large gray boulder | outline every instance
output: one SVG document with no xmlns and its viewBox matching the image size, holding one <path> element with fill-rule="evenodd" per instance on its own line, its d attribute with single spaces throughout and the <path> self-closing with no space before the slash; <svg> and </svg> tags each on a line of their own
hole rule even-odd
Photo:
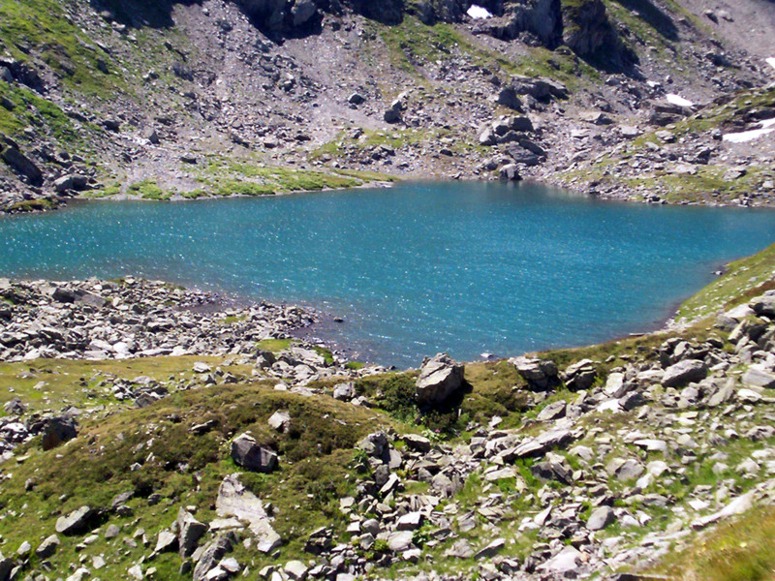
<svg viewBox="0 0 775 581">
<path fill-rule="evenodd" d="M 179 511 L 177 519 L 178 539 L 178 543 L 180 556 L 184 558 L 191 556 L 197 547 L 199 539 L 207 532 L 208 528 L 206 525 L 200 522 L 190 513 L 181 507 Z"/>
<path fill-rule="evenodd" d="M 775 318 L 775 292 L 769 291 L 763 295 L 755 298 L 750 302 L 750 306 L 757 315 Z"/>
<path fill-rule="evenodd" d="M 258 472 L 269 473 L 275 470 L 278 466 L 278 460 L 275 452 L 267 448 L 258 445 L 255 439 L 251 436 L 247 434 L 243 434 L 232 441 L 231 450 L 231 456 L 236 464 L 248 470 Z"/>
<path fill-rule="evenodd" d="M 88 527 L 89 522 L 94 514 L 94 510 L 88 506 L 83 506 L 65 516 L 59 517 L 56 522 L 55 527 L 56 532 L 65 535 L 74 535 L 85 531 Z"/>
<path fill-rule="evenodd" d="M 68 441 L 77 437 L 77 430 L 75 421 L 71 418 L 67 417 L 55 417 L 48 420 L 42 430 L 42 439 L 41 441 L 43 450 L 47 451 L 59 446 Z"/>
<path fill-rule="evenodd" d="M 444 404 L 450 397 L 463 388 L 464 382 L 464 366 L 457 363 L 446 354 L 438 354 L 433 357 L 424 361 L 419 378 L 417 379 L 415 392 L 416 400 L 419 405 L 429 405 L 433 406 Z"/>
<path fill-rule="evenodd" d="M 666 387 L 682 387 L 692 382 L 696 382 L 700 381 L 706 377 L 709 370 L 703 361 L 694 359 L 687 359 L 670 366 L 665 371 L 662 381 L 662 385 Z"/>
</svg>

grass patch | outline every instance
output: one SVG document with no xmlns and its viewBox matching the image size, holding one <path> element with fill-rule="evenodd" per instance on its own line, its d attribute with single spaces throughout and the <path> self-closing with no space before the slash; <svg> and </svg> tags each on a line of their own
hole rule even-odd
<svg viewBox="0 0 775 581">
<path fill-rule="evenodd" d="M 257 343 L 257 346 L 260 350 L 267 351 L 274 353 L 279 353 L 288 350 L 292 344 L 292 339 L 265 339 Z"/>
<path fill-rule="evenodd" d="M 675 579 L 701 579 L 705 581 L 764 581 L 772 579 L 775 571 L 775 551 L 772 546 L 775 535 L 775 506 L 762 509 L 753 510 L 730 522 L 722 524 L 707 533 L 700 536 L 687 548 L 679 552 L 673 552 L 654 570 Z"/>
<path fill-rule="evenodd" d="M 11 204 L 5 210 L 10 213 L 21 213 L 36 212 L 50 210 L 57 208 L 59 204 L 57 201 L 49 198 L 38 198 L 40 199 L 24 200 Z"/>
<path fill-rule="evenodd" d="M 128 186 L 127 190 L 128 194 L 139 197 L 145 200 L 160 201 L 164 201 L 168 200 L 172 197 L 172 193 L 164 190 L 160 188 L 155 180 L 147 179 L 140 182 L 134 183 Z"/>
<path fill-rule="evenodd" d="M 678 320 L 691 321 L 717 313 L 720 309 L 727 309 L 742 303 L 750 298 L 747 292 L 775 278 L 775 243 L 755 255 L 730 263 L 725 274 L 711 283 L 681 305 L 677 314 Z"/>
</svg>

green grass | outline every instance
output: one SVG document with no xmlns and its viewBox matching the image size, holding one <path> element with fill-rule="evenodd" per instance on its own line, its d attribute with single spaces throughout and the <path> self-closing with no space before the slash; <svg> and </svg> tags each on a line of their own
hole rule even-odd
<svg viewBox="0 0 775 581">
<path fill-rule="evenodd" d="M 15 105 L 10 110 L 0 106 L 0 131 L 12 137 L 21 135 L 25 128 L 32 125 L 39 130 L 45 130 L 51 137 L 71 146 L 83 147 L 85 142 L 83 130 L 76 128 L 73 122 L 57 104 L 41 97 L 31 90 L 23 86 L 8 83 L 0 79 L 0 95 Z"/>
<path fill-rule="evenodd" d="M 53 0 L 6 0 L 0 4 L 1 38 L 12 56 L 26 63 L 31 59 L 28 53 L 31 48 L 40 52 L 42 60 L 51 67 L 68 87 L 84 94 L 109 98 L 124 85 L 119 76 L 110 74 L 113 59 L 69 19 L 61 3 Z M 99 62 L 106 63 L 109 73 L 102 72 Z"/>
<path fill-rule="evenodd" d="M 99 574 L 105 578 L 123 578 L 129 565 L 150 551 L 141 545 L 134 549 L 124 544 L 123 537 L 142 527 L 153 544 L 157 532 L 171 524 L 179 506 L 196 505 L 198 518 L 207 522 L 214 517 L 212 507 L 223 476 L 239 470 L 229 458 L 229 440 L 235 435 L 249 430 L 262 444 L 275 448 L 280 454 L 281 470 L 271 475 L 242 474 L 243 484 L 276 508 L 275 528 L 282 537 L 281 559 L 305 558 L 302 550 L 308 534 L 320 525 L 332 526 L 338 534 L 343 534 L 346 523 L 338 508 L 338 497 L 353 493 L 355 479 L 350 464 L 354 444 L 367 433 L 390 425 L 390 420 L 373 410 L 341 404 L 330 398 L 308 398 L 257 384 L 207 388 L 175 393 L 150 407 L 81 418 L 80 437 L 53 451 L 43 452 L 34 443 L 21 452 L 27 460 L 14 466 L 12 471 L 2 468 L 6 480 L 0 493 L 0 533 L 7 547 L 16 547 L 25 539 L 34 546 L 53 531 L 56 518 L 86 503 L 96 508 L 109 507 L 114 494 L 134 490 L 135 496 L 128 504 L 134 513 L 131 517 L 110 516 L 110 522 L 123 526 L 123 534 L 114 541 L 99 540 L 81 551 L 75 546 L 83 537 L 59 537 L 63 544 L 50 560 L 54 571 L 63 571 L 80 557 L 104 554 L 109 565 Z M 288 434 L 279 434 L 267 426 L 267 418 L 278 408 L 289 411 L 293 424 Z M 175 556 L 163 556 L 153 562 L 164 578 L 178 579 L 179 559 Z M 255 562 L 258 568 L 272 561 L 237 546 L 233 554 L 241 562 Z M 190 426 L 214 419 L 216 427 L 206 435 L 196 436 L 189 431 Z M 162 495 L 162 502 L 152 506 L 147 499 L 152 492 Z M 24 483 L 29 479 L 36 483 L 33 491 L 24 493 Z M 32 567 L 41 564 L 33 556 Z M 139 470 L 129 467 L 139 462 Z"/>
<path fill-rule="evenodd" d="M 9 205 L 5 210 L 10 213 L 21 213 L 45 211 L 57 208 L 58 204 L 55 200 L 48 198 L 41 198 L 37 199 L 20 201 Z"/>
<path fill-rule="evenodd" d="M 691 321 L 714 314 L 724 308 L 730 308 L 749 299 L 750 291 L 775 279 L 775 243 L 755 255 L 730 263 L 724 275 L 714 281 L 682 304 L 677 313 L 677 318 L 682 320 Z"/>
<path fill-rule="evenodd" d="M 443 23 L 427 26 L 414 17 L 408 16 L 397 26 L 383 26 L 374 24 L 376 32 L 387 46 L 392 64 L 425 84 L 425 78 L 421 68 L 427 64 L 450 59 L 455 56 L 463 55 L 473 64 L 489 68 L 502 69 L 508 73 L 533 77 L 546 76 L 563 82 L 572 90 L 578 88 L 583 79 L 597 81 L 600 77 L 597 71 L 567 50 L 552 51 L 539 47 L 530 47 L 527 56 L 512 59 L 479 44 L 474 37 L 466 35 L 452 25 Z"/>
<path fill-rule="evenodd" d="M 168 200 L 173 196 L 172 192 L 166 191 L 159 187 L 156 181 L 152 179 L 148 179 L 134 183 L 128 186 L 127 193 L 130 195 L 139 197 L 145 200 L 160 201 L 164 201 Z"/>
<path fill-rule="evenodd" d="M 203 190 L 212 194 L 221 196 L 234 195 L 256 196 L 305 191 L 312 191 L 349 188 L 363 185 L 365 181 L 354 176 L 337 174 L 314 170 L 305 170 L 277 167 L 267 167 L 256 161 L 236 161 L 217 158 L 210 162 L 199 179 L 204 186 Z"/>
<path fill-rule="evenodd" d="M 775 508 L 767 507 L 762 509 L 753 510 L 700 536 L 688 547 L 678 552 L 671 552 L 660 565 L 654 568 L 655 573 L 667 575 L 675 579 L 701 579 L 705 581 L 770 581 L 775 575 Z"/>
<path fill-rule="evenodd" d="M 185 356 L 181 357 L 162 357 L 99 361 L 40 359 L 32 362 L 0 363 L 0 405 L 18 396 L 33 411 L 41 412 L 45 410 L 60 409 L 68 405 L 79 407 L 92 406 L 111 401 L 115 402 L 111 394 L 112 382 L 117 378 L 131 380 L 140 376 L 147 376 L 162 384 L 174 384 L 194 379 L 193 366 L 196 361 L 203 361 L 215 366 L 223 362 L 219 357 Z M 236 375 L 250 377 L 250 366 L 229 366 L 229 371 Z M 0 416 L 5 414 L 0 408 Z"/>
<path fill-rule="evenodd" d="M 288 350 L 291 346 L 294 340 L 290 339 L 266 339 L 258 342 L 257 346 L 260 350 L 267 351 L 274 353 L 279 353 Z"/>
</svg>

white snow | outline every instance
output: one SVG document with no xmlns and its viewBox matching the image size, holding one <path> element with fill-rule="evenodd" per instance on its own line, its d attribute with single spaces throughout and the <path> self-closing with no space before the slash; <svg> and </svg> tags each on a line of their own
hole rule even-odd
<svg viewBox="0 0 775 581">
<path fill-rule="evenodd" d="M 775 129 L 771 128 L 771 127 L 775 126 L 775 119 L 770 119 L 760 122 L 759 124 L 762 128 L 743 132 L 727 134 L 723 135 L 723 140 L 732 143 L 743 143 L 755 140 L 765 135 L 775 132 Z"/>
<path fill-rule="evenodd" d="M 484 19 L 491 18 L 492 14 L 485 8 L 475 4 L 473 4 L 467 11 L 468 16 L 474 19 Z"/>
<path fill-rule="evenodd" d="M 766 59 L 766 62 L 774 68 L 775 68 L 775 57 L 771 57 Z"/>
<path fill-rule="evenodd" d="M 693 107 L 694 103 L 678 95 L 674 94 L 666 94 L 666 100 L 671 103 L 683 107 Z"/>
</svg>

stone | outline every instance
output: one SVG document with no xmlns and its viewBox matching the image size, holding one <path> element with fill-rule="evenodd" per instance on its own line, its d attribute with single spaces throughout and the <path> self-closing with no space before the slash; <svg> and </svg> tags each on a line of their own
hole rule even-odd
<svg viewBox="0 0 775 581">
<path fill-rule="evenodd" d="M 424 518 L 421 512 L 410 512 L 400 517 L 396 524 L 396 530 L 401 531 L 413 531 L 417 529 L 422 525 Z"/>
<path fill-rule="evenodd" d="M 694 359 L 686 359 L 666 368 L 665 373 L 662 379 L 662 385 L 666 387 L 683 387 L 692 382 L 697 382 L 707 377 L 708 369 L 703 361 Z"/>
<path fill-rule="evenodd" d="M 60 543 L 59 538 L 54 534 L 52 534 L 41 543 L 35 551 L 37 557 L 42 560 L 47 559 L 55 553 Z"/>
<path fill-rule="evenodd" d="M 308 572 L 308 568 L 305 564 L 297 560 L 293 560 L 286 563 L 285 567 L 283 569 L 290 579 L 297 581 L 303 581 L 307 576 Z"/>
<path fill-rule="evenodd" d="M 562 575 L 568 573 L 576 572 L 581 564 L 583 558 L 582 553 L 572 546 L 566 546 L 556 555 L 544 563 L 538 566 L 537 570 L 547 573 L 558 574 Z"/>
<path fill-rule="evenodd" d="M 168 530 L 163 530 L 158 534 L 157 541 L 154 551 L 156 553 L 161 553 L 174 550 L 176 547 L 178 542 L 178 538 L 175 534 Z"/>
<path fill-rule="evenodd" d="M 69 174 L 64 176 L 63 176 L 54 181 L 54 187 L 56 192 L 61 194 L 70 191 L 82 191 L 88 188 L 88 177 L 78 174 Z"/>
<path fill-rule="evenodd" d="M 775 388 L 775 374 L 757 365 L 751 365 L 742 377 L 742 383 L 746 385 L 751 386 L 770 389 Z"/>
<path fill-rule="evenodd" d="M 286 433 L 289 429 L 291 425 L 291 415 L 286 411 L 277 411 L 272 414 L 268 420 L 269 426 L 275 430 L 282 433 Z"/>
<path fill-rule="evenodd" d="M 391 533 L 387 540 L 388 546 L 392 552 L 402 552 L 409 549 L 412 545 L 413 535 L 413 531 L 400 531 Z"/>
<path fill-rule="evenodd" d="M 333 390 L 333 398 L 342 401 L 349 401 L 353 399 L 356 395 L 355 390 L 355 386 L 353 382 L 344 382 L 336 385 Z"/>
<path fill-rule="evenodd" d="M 519 170 L 518 166 L 515 164 L 508 164 L 499 169 L 499 176 L 501 180 L 508 181 L 519 181 L 522 179 Z"/>
<path fill-rule="evenodd" d="M 77 432 L 75 420 L 67 417 L 55 417 L 47 420 L 42 430 L 42 436 L 41 443 L 43 450 L 50 450 L 78 436 Z"/>
<path fill-rule="evenodd" d="M 614 510 L 608 506 L 601 506 L 592 512 L 587 522 L 587 529 L 593 531 L 601 530 L 612 524 L 615 520 Z"/>
<path fill-rule="evenodd" d="M 43 185 L 43 174 L 39 167 L 28 157 L 21 152 L 16 146 L 10 146 L 0 150 L 0 158 L 17 173 L 24 177 L 31 186 L 39 187 Z"/>
<path fill-rule="evenodd" d="M 431 451 L 432 447 L 431 441 L 427 438 L 414 434 L 405 434 L 402 438 L 409 449 L 418 452 L 425 454 Z"/>
<path fill-rule="evenodd" d="M 565 416 L 566 412 L 566 401 L 557 401 L 547 406 L 537 415 L 536 419 L 539 421 L 551 421 Z"/>
<path fill-rule="evenodd" d="M 771 318 L 775 318 L 775 293 L 769 292 L 764 295 L 755 298 L 748 304 L 758 316 L 765 316 Z"/>
<path fill-rule="evenodd" d="M 265 553 L 269 553 L 281 544 L 281 539 L 271 526 L 270 518 L 265 509 L 261 500 L 245 488 L 239 480 L 239 474 L 233 474 L 224 478 L 221 484 L 216 501 L 216 514 L 220 517 L 233 517 L 246 524 L 258 542 L 258 550 Z"/>
<path fill-rule="evenodd" d="M 521 100 L 520 100 L 516 90 L 513 86 L 508 86 L 501 88 L 495 98 L 495 102 L 498 104 L 513 110 L 521 112 L 523 109 Z"/>
<path fill-rule="evenodd" d="M 504 547 L 506 543 L 505 539 L 501 538 L 497 538 L 486 546 L 479 550 L 474 556 L 475 559 L 478 560 L 485 558 L 489 558 L 493 557 Z"/>
<path fill-rule="evenodd" d="M 597 370 L 593 361 L 587 359 L 583 359 L 567 367 L 564 374 L 566 387 L 571 390 L 575 391 L 588 389 L 592 386 L 597 376 Z"/>
<path fill-rule="evenodd" d="M 351 94 L 348 98 L 348 103 L 349 103 L 356 106 L 361 104 L 365 102 L 367 100 L 362 95 L 356 92 Z"/>
<path fill-rule="evenodd" d="M 181 507 L 179 510 L 177 519 L 178 541 L 179 555 L 184 558 L 191 556 L 197 547 L 199 539 L 207 532 L 207 526 L 195 519 L 193 515 Z"/>
<path fill-rule="evenodd" d="M 438 354 L 432 358 L 425 360 L 416 383 L 415 397 L 419 405 L 436 406 L 444 404 L 455 394 L 463 388 L 464 382 L 464 366 L 457 363 L 445 354 Z"/>
<path fill-rule="evenodd" d="M 231 533 L 221 533 L 209 543 L 204 546 L 200 557 L 193 571 L 193 581 L 204 581 L 208 580 L 208 575 L 210 571 L 216 568 L 218 564 L 225 554 L 231 550 L 234 542 L 233 537 Z"/>
<path fill-rule="evenodd" d="M 559 384 L 558 370 L 556 364 L 550 360 L 544 360 L 536 358 L 519 357 L 510 359 L 508 362 L 515 366 L 520 375 L 526 380 L 532 389 L 542 390 L 551 389 Z"/>
<path fill-rule="evenodd" d="M 278 466 L 278 461 L 276 453 L 269 449 L 258 445 L 253 437 L 247 434 L 243 434 L 233 440 L 231 446 L 231 456 L 236 464 L 248 470 L 264 473 L 269 473 L 275 470 Z"/>
<path fill-rule="evenodd" d="M 65 516 L 59 517 L 56 522 L 55 529 L 57 533 L 68 535 L 74 535 L 85 531 L 88 527 L 89 522 L 94 514 L 94 510 L 88 506 L 82 506 Z"/>
</svg>

